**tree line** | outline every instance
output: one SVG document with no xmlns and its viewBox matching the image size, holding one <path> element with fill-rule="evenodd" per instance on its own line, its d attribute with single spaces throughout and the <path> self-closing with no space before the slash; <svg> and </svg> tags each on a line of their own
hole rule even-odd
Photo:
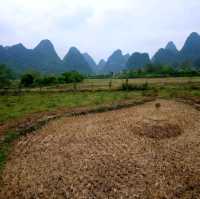
<svg viewBox="0 0 200 199">
<path fill-rule="evenodd" d="M 120 75 L 119 73 L 119 78 L 130 78 L 155 77 L 187 77 L 200 76 L 200 71 L 195 68 L 193 68 L 190 64 L 186 63 L 183 63 L 178 67 L 166 65 L 158 64 L 148 64 L 141 68 L 130 70 L 124 70 Z"/>
<path fill-rule="evenodd" d="M 83 81 L 85 77 L 83 75 L 76 71 L 72 71 L 63 73 L 59 75 L 43 75 L 36 71 L 30 71 L 23 74 L 18 77 L 16 77 L 16 74 L 5 65 L 4 64 L 0 64 L 0 88 L 8 88 L 13 85 L 11 84 L 14 82 L 18 84 L 18 87 L 42 87 L 54 85 L 58 84 L 73 83 L 79 83 Z"/>
<path fill-rule="evenodd" d="M 111 73 L 106 75 L 100 75 L 87 77 L 83 75 L 76 71 L 72 71 L 63 73 L 58 75 L 43 75 L 38 72 L 34 71 L 30 71 L 18 76 L 10 69 L 4 64 L 0 64 L 0 89 L 5 88 L 9 88 L 14 85 L 20 87 L 44 87 L 59 84 L 73 83 L 76 87 L 76 83 L 80 83 L 86 78 L 104 79 L 113 78 L 121 78 L 125 79 L 129 78 L 156 77 L 184 77 L 200 76 L 200 71 L 194 68 L 188 63 L 184 63 L 179 67 L 157 64 L 148 64 L 142 68 L 135 69 L 131 70 L 124 70 L 122 73 L 116 74 Z"/>
</svg>

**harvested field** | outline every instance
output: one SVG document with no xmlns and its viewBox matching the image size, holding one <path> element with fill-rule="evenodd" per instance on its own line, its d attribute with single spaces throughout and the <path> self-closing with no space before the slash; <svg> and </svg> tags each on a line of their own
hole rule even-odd
<svg viewBox="0 0 200 199">
<path fill-rule="evenodd" d="M 14 144 L 13 150 L 10 155 L 3 173 L 0 195 L 1 199 L 45 198 L 86 198 L 126 198 L 157 199 L 200 199 L 200 112 L 191 106 L 180 102 L 164 100 L 159 100 L 155 102 L 150 102 L 139 106 L 102 113 L 73 117 L 64 118 L 51 122 L 36 132 L 27 136 L 22 138 Z M 159 102 L 160 106 L 156 106 Z"/>
</svg>

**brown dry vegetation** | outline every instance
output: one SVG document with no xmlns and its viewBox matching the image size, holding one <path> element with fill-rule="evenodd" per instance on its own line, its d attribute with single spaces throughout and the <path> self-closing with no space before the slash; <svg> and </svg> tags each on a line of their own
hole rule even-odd
<svg viewBox="0 0 200 199">
<path fill-rule="evenodd" d="M 179 102 L 163 100 L 159 100 L 156 102 L 150 102 L 140 106 L 107 112 L 82 116 L 64 118 L 51 122 L 33 134 L 28 135 L 22 138 L 14 144 L 13 150 L 10 155 L 3 173 L 0 195 L 1 199 L 28 198 L 106 198 L 130 198 L 153 199 L 185 199 L 200 198 L 200 113 L 191 106 Z M 155 107 L 156 103 L 160 103 L 160 108 Z"/>
</svg>

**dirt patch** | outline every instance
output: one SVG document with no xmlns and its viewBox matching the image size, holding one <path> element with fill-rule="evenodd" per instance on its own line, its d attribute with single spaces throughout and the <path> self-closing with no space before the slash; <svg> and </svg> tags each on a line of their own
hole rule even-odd
<svg viewBox="0 0 200 199">
<path fill-rule="evenodd" d="M 138 135 L 143 136 L 144 136 L 155 139 L 165 139 L 173 137 L 176 137 L 182 134 L 185 131 L 177 124 L 176 124 L 165 122 L 143 122 L 139 127 L 133 128 L 133 131 L 137 133 Z"/>
<path fill-rule="evenodd" d="M 106 198 L 155 199 L 200 199 L 200 193 L 199 186 L 200 178 L 200 160 L 199 156 L 200 150 L 200 113 L 191 106 L 173 101 L 161 100 L 157 102 L 161 104 L 158 110 L 155 106 L 155 102 L 147 103 L 143 105 L 104 113 L 81 115 L 74 117 L 66 117 L 49 123 L 39 130 L 34 133 L 21 138 L 15 145 L 3 172 L 1 184 L 0 198 L 4 199 L 23 198 L 37 198 L 41 199 L 52 198 L 70 198 L 80 199 L 97 198 L 102 199 Z M 143 129 L 143 136 L 139 135 L 133 130 L 138 128 Z"/>
<path fill-rule="evenodd" d="M 200 111 L 200 97 L 196 97 L 192 96 L 189 97 L 185 96 L 187 97 L 178 98 L 177 101 L 185 103 L 191 105 L 195 108 Z"/>
</svg>

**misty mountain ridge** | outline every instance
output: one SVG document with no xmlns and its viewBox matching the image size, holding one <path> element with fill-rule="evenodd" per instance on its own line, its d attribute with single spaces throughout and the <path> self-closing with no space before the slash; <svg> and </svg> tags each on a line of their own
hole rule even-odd
<svg viewBox="0 0 200 199">
<path fill-rule="evenodd" d="M 181 50 L 179 52 L 177 49 L 174 43 L 173 42 L 169 42 L 165 48 L 163 48 L 159 49 L 157 53 L 153 56 L 152 61 L 153 63 L 160 64 L 164 64 L 177 66 L 177 65 L 188 61 L 194 65 L 194 67 L 196 62 L 200 57 L 200 35 L 197 33 L 191 33 L 187 39 L 186 40 Z"/>
<path fill-rule="evenodd" d="M 89 65 L 91 69 L 95 72 L 97 72 L 97 65 L 93 58 L 87 53 L 83 53 L 83 55 L 85 59 Z"/>
<path fill-rule="evenodd" d="M 93 73 L 92 69 L 89 64 L 84 57 L 76 47 L 71 47 L 69 51 L 66 55 L 63 60 L 63 66 L 67 69 L 65 70 L 72 71 L 79 71 L 80 73 L 87 74 L 91 74 Z"/>
<path fill-rule="evenodd" d="M 176 46 L 173 41 L 172 41 L 168 42 L 168 43 L 165 48 L 165 49 L 170 51 L 174 53 L 178 53 L 178 51 L 176 47 Z"/>
<path fill-rule="evenodd" d="M 180 52 L 181 58 L 183 60 L 191 60 L 193 61 L 199 58 L 200 56 L 200 35 L 197 33 L 193 32 L 193 34 L 192 32 L 188 38 L 187 38 L 183 47 Z"/>
<path fill-rule="evenodd" d="M 42 73 L 53 73 L 51 74 L 66 72 L 64 71 L 76 70 L 81 73 L 86 74 L 99 74 L 118 73 L 123 70 L 128 69 L 137 69 L 142 67 L 148 63 L 162 64 L 176 66 L 179 64 L 186 62 L 192 63 L 192 65 L 196 66 L 200 59 L 200 35 L 194 32 L 189 35 L 184 44 L 181 50 L 179 51 L 173 41 L 168 42 L 164 48 L 160 48 L 150 60 L 148 53 L 142 53 L 136 52 L 131 55 L 127 54 L 123 54 L 120 49 L 114 51 L 107 61 L 102 59 L 97 65 L 93 58 L 86 52 L 82 53 L 75 47 L 71 47 L 66 55 L 62 59 L 58 56 L 54 47 L 50 40 L 46 39 L 41 41 L 36 47 L 32 49 L 28 49 L 21 43 L 11 46 L 5 46 L 7 47 L 0 46 L 0 63 L 8 65 L 9 67 L 17 73 L 22 73 L 28 69 L 32 69 L 37 70 Z"/>
<path fill-rule="evenodd" d="M 149 54 L 147 53 L 142 53 L 136 52 L 132 54 L 129 58 L 126 64 L 127 69 L 137 69 L 141 68 L 150 63 L 151 63 L 151 61 L 149 57 Z"/>
<path fill-rule="evenodd" d="M 123 55 L 121 50 L 119 49 L 115 51 L 114 51 L 110 57 L 108 59 L 105 65 L 101 71 L 101 72 L 105 74 L 105 73 L 107 74 L 112 72 L 113 73 L 117 73 L 125 69 L 127 60 L 129 56 L 130 55 Z"/>
</svg>

